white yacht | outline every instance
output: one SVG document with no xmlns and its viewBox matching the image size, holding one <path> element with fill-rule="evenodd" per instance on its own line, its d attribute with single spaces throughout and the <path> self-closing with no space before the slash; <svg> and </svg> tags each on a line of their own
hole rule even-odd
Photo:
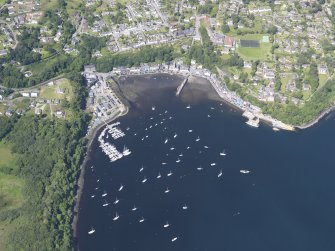
<svg viewBox="0 0 335 251">
<path fill-rule="evenodd" d="M 144 168 L 143 165 L 139 171 L 140 172 L 142 172 Z"/>
<path fill-rule="evenodd" d="M 219 175 L 218 173 L 218 177 L 221 177 L 223 173 L 221 168 Z"/>
<path fill-rule="evenodd" d="M 165 162 L 160 163 L 163 165 L 164 165 L 168 164 Z"/>
<path fill-rule="evenodd" d="M 190 149 L 192 147 L 188 146 L 187 145 L 187 149 Z"/>
<path fill-rule="evenodd" d="M 144 179 L 143 178 L 142 183 L 144 183 L 148 180 L 147 179 L 145 176 Z"/>
<path fill-rule="evenodd" d="M 91 195 L 91 198 L 94 198 L 95 196 L 96 195 Z"/>
<path fill-rule="evenodd" d="M 200 141 L 200 137 L 198 136 L 196 140 L 197 142 Z"/>
<path fill-rule="evenodd" d="M 186 204 L 182 207 L 183 210 L 187 210 L 188 208 Z"/>
<path fill-rule="evenodd" d="M 212 166 L 215 166 L 217 164 L 213 162 L 214 163 L 209 164 Z"/>
<path fill-rule="evenodd" d="M 200 171 L 204 169 L 202 167 L 198 167 L 198 168 L 196 169 Z"/>
<path fill-rule="evenodd" d="M 179 157 L 182 157 L 183 155 L 183 153 L 181 153 L 180 152 Z"/>
<path fill-rule="evenodd" d="M 189 129 L 188 132 L 190 132 L 190 133 L 194 131 L 191 129 Z"/>
<path fill-rule="evenodd" d="M 161 178 L 161 174 L 159 173 L 157 176 L 158 179 Z"/>
<path fill-rule="evenodd" d="M 192 107 L 189 105 L 185 108 L 190 109 Z"/>
<path fill-rule="evenodd" d="M 170 148 L 171 152 L 172 151 L 176 149 L 173 147 Z"/>
<path fill-rule="evenodd" d="M 169 193 L 171 191 L 167 188 L 164 193 Z"/>
<path fill-rule="evenodd" d="M 163 225 L 164 228 L 166 228 L 170 226 L 170 225 L 167 221 L 166 224 Z"/>
<path fill-rule="evenodd" d="M 175 161 L 178 163 L 181 161 L 179 158 Z"/>
<path fill-rule="evenodd" d="M 174 137 L 175 139 L 177 136 L 177 134 L 175 134 Z"/>
<path fill-rule="evenodd" d="M 122 156 L 126 156 L 131 154 L 131 152 L 128 148 L 124 146 L 122 154 L 124 155 Z"/>
<path fill-rule="evenodd" d="M 206 149 L 210 148 L 209 147 L 205 145 L 204 148 Z"/>
<path fill-rule="evenodd" d="M 240 173 L 245 174 L 251 173 L 249 172 L 251 171 L 244 169 L 240 170 Z"/>
<path fill-rule="evenodd" d="M 171 176 L 173 174 L 171 170 L 170 171 L 167 175 L 167 176 Z"/>
<path fill-rule="evenodd" d="M 119 219 L 119 216 L 117 212 L 116 213 L 116 214 L 114 218 L 113 217 L 113 221 L 115 221 Z"/>
<path fill-rule="evenodd" d="M 105 190 L 103 194 L 102 193 L 102 197 L 103 197 L 107 196 L 107 192 Z"/>
<path fill-rule="evenodd" d="M 92 227 L 91 230 L 87 233 L 90 235 L 94 233 L 95 231 L 94 227 L 93 229 Z"/>
<path fill-rule="evenodd" d="M 152 106 L 152 111 L 154 111 L 156 109 L 155 106 Z"/>
<path fill-rule="evenodd" d="M 226 156 L 226 154 L 223 150 L 223 152 L 220 152 L 221 157 L 222 156 Z"/>
<path fill-rule="evenodd" d="M 178 238 L 179 237 L 175 237 L 171 239 L 171 242 L 173 242 L 177 240 Z"/>
<path fill-rule="evenodd" d="M 143 223 L 145 219 L 142 217 L 139 221 L 139 223 Z"/>
<path fill-rule="evenodd" d="M 137 208 L 134 204 L 134 208 L 133 206 L 132 211 L 136 211 L 137 209 Z"/>
<path fill-rule="evenodd" d="M 105 207 L 109 205 L 109 203 L 105 201 L 105 204 L 104 202 L 103 207 Z"/>
<path fill-rule="evenodd" d="M 123 188 L 123 186 L 122 183 L 118 190 L 119 191 L 121 191 Z"/>
<path fill-rule="evenodd" d="M 166 144 L 168 142 L 168 138 L 166 138 L 164 142 Z"/>
<path fill-rule="evenodd" d="M 118 200 L 117 196 L 114 202 L 114 204 L 120 203 L 119 202 L 119 198 Z"/>
</svg>

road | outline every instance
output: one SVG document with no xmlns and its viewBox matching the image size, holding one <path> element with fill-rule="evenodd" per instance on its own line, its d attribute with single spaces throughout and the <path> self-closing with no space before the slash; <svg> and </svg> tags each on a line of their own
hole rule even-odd
<svg viewBox="0 0 335 251">
<path fill-rule="evenodd" d="M 167 26 L 168 26 L 168 25 L 164 16 L 161 12 L 159 7 L 156 1 L 157 0 L 152 0 L 151 2 L 154 7 L 156 11 L 160 17 L 163 23 Z"/>
<path fill-rule="evenodd" d="M 2 20 L 0 20 L 0 23 L 3 24 L 7 25 L 8 28 L 11 32 L 13 36 L 15 44 L 14 43 L 13 49 L 15 49 L 18 43 L 16 35 L 13 31 L 13 24 L 9 24 L 6 22 Z"/>
</svg>

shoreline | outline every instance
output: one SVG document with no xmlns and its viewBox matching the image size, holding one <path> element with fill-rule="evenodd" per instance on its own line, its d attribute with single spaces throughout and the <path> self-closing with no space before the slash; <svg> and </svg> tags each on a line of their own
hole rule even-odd
<svg viewBox="0 0 335 251">
<path fill-rule="evenodd" d="M 323 118 L 335 111 L 335 105 L 332 106 L 325 110 L 316 118 L 310 122 L 307 123 L 303 125 L 299 125 L 295 126 L 294 127 L 301 130 L 307 129 L 315 125 L 320 122 Z"/>
<path fill-rule="evenodd" d="M 74 205 L 72 210 L 73 212 L 73 217 L 71 225 L 72 226 L 74 247 L 75 245 L 76 247 L 77 229 L 78 220 L 79 212 L 79 207 L 83 191 L 84 183 L 85 182 L 84 177 L 86 172 L 87 166 L 87 164 L 90 159 L 90 154 L 92 149 L 92 145 L 97 134 L 101 129 L 118 118 L 124 116 L 129 112 L 129 108 L 128 106 L 124 104 L 125 108 L 125 112 L 120 112 L 114 115 L 114 116 L 95 128 L 94 129 L 87 137 L 88 140 L 86 146 L 86 151 L 83 162 L 82 163 L 80 167 L 80 172 L 79 177 L 77 183 L 77 188 L 76 193 L 74 199 Z"/>
<path fill-rule="evenodd" d="M 129 111 L 129 106 L 125 101 L 123 96 L 122 98 L 122 102 L 125 108 L 125 112 L 120 112 L 114 115 L 114 116 L 95 128 L 87 137 L 86 152 L 84 159 L 80 167 L 80 172 L 79 177 L 77 183 L 77 190 L 74 198 L 73 215 L 72 223 L 73 239 L 74 247 L 77 243 L 77 228 L 79 212 L 79 207 L 83 191 L 84 183 L 84 177 L 86 172 L 87 164 L 90 159 L 90 154 L 92 149 L 92 145 L 95 138 L 98 132 L 104 127 L 118 118 L 126 115 Z M 218 94 L 219 100 L 224 102 L 227 106 L 234 109 L 242 114 L 244 110 L 238 106 L 226 99 L 220 91 L 218 86 L 209 78 L 205 76 L 191 75 L 187 83 L 194 87 L 194 83 L 205 87 L 204 82 L 205 80 L 208 84 L 207 89 L 210 85 L 214 90 L 215 94 Z M 150 76 L 162 74 L 166 75 L 182 77 L 186 77 L 186 75 L 181 73 L 165 72 L 155 72 L 153 73 L 135 74 L 119 75 L 119 76 L 112 74 L 113 79 L 119 86 L 120 77 L 123 77 Z M 323 117 L 332 112 L 335 111 L 335 106 L 332 106 L 320 114 L 316 119 L 311 122 L 301 126 L 292 126 L 292 128 L 302 129 L 306 129 L 318 123 Z M 274 119 L 270 120 L 267 115 L 261 114 L 263 115 L 257 114 L 262 121 L 269 126 L 274 127 L 273 121 L 278 121 Z M 279 121 L 278 122 L 285 126 L 285 124 Z M 289 128 L 285 130 L 293 131 Z M 120 96 L 119 90 L 118 95 Z"/>
<path fill-rule="evenodd" d="M 114 77 L 128 77 L 141 76 L 152 75 L 167 74 L 172 76 L 187 77 L 189 82 L 197 83 L 199 79 L 207 81 L 212 87 L 221 100 L 227 105 L 240 112 L 243 114 L 245 112 L 250 112 L 253 116 L 257 118 L 269 126 L 273 128 L 289 131 L 294 131 L 298 127 L 287 124 L 272 117 L 270 115 L 264 114 L 260 111 L 257 111 L 246 106 L 241 107 L 236 101 L 234 104 L 234 100 L 230 100 L 228 96 L 231 95 L 237 95 L 227 90 L 226 90 L 217 83 L 217 79 L 210 76 L 196 74 L 192 74 L 180 72 L 173 72 L 166 70 L 168 71 L 163 71 L 140 73 L 133 73 L 123 74 L 117 75 L 110 72 L 108 73 L 102 73 L 104 74 L 108 74 Z"/>
</svg>

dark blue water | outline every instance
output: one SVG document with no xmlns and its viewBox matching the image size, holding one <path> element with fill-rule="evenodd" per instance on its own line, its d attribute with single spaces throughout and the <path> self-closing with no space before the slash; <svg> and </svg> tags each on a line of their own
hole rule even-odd
<svg viewBox="0 0 335 251">
<path fill-rule="evenodd" d="M 331 118 L 310 129 L 293 133 L 287 132 L 274 132 L 268 127 L 264 125 L 257 129 L 247 126 L 240 114 L 232 112 L 230 108 L 217 102 L 201 98 L 190 102 L 191 110 L 185 107 L 189 104 L 174 96 L 175 88 L 155 89 L 143 92 L 133 105 L 130 114 L 120 120 L 120 127 L 128 134 L 124 138 L 112 141 L 121 151 L 125 144 L 133 153 L 112 164 L 97 145 L 94 145 L 89 165 L 94 165 L 94 170 L 87 169 L 84 189 L 79 212 L 78 235 L 78 245 L 80 250 L 160 251 L 181 250 L 219 251 L 228 250 L 335 250 L 335 143 L 334 138 L 335 119 Z M 251 170 L 249 174 L 240 174 L 241 169 Z M 96 230 L 94 234 L 87 235 L 92 226 Z M 113 221 L 116 212 L 121 216 L 117 221 Z M 218 154 L 224 150 L 228 154 L 224 157 Z M 110 203 L 106 208 L 101 205 L 106 201 Z M 168 221 L 170 225 L 167 229 L 162 226 Z M 122 191 L 117 191 L 122 183 L 124 187 Z M 224 174 L 217 178 L 221 168 Z M 114 206 L 116 197 L 121 201 Z M 104 191 L 109 194 L 105 197 L 101 196 Z M 142 183 L 143 177 L 147 177 L 147 182 Z M 163 178 L 156 179 L 159 172 Z M 185 203 L 189 209 L 182 210 Z M 138 210 L 131 211 L 135 204 Z M 151 79 L 147 84 L 152 84 L 155 80 Z M 174 242 L 170 241 L 175 237 L 179 238 Z M 201 141 L 195 141 L 199 135 Z M 172 176 L 166 176 L 171 170 Z M 138 222 L 143 217 L 144 223 Z M 153 112 L 151 106 L 157 107 Z M 163 192 L 168 188 L 170 193 Z M 163 143 L 168 138 L 168 144 Z M 139 171 L 143 165 L 143 172 Z"/>
</svg>

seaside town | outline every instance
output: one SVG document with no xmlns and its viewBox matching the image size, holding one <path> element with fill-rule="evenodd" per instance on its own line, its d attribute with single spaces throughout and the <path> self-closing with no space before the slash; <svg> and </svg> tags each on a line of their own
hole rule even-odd
<svg viewBox="0 0 335 251">
<path fill-rule="evenodd" d="M 108 120 L 111 114 L 124 111 L 125 109 L 115 94 L 112 94 L 110 87 L 103 81 L 99 81 L 97 80 L 108 77 L 112 77 L 132 75 L 155 74 L 162 73 L 183 75 L 185 79 L 176 91 L 178 96 L 190 76 L 198 77 L 207 79 L 222 99 L 245 112 L 242 115 L 249 119 L 246 123 L 257 128 L 260 120 L 261 119 L 271 124 L 275 130 L 281 129 L 288 130 L 294 130 L 294 128 L 268 116 L 264 115 L 258 107 L 253 105 L 248 102 L 244 101 L 234 92 L 229 91 L 221 82 L 217 76 L 209 71 L 198 66 L 195 62 L 191 62 L 191 67 L 186 66 L 180 61 L 178 62 L 172 62 L 168 64 L 164 63 L 155 65 L 143 65 L 139 67 L 126 68 L 122 67 L 118 68 L 114 68 L 112 72 L 108 73 L 96 73 L 94 65 L 86 66 L 84 74 L 88 82 L 97 81 L 91 88 L 89 103 L 95 111 L 95 119 L 94 124 L 101 124 L 101 120 Z M 103 100 L 109 100 L 102 106 L 93 101 L 104 97 Z M 105 111 L 113 111 L 108 114 L 107 115 Z"/>
<path fill-rule="evenodd" d="M 274 131 L 297 131 L 293 135 L 300 135 L 299 131 L 313 126 L 335 109 L 335 0 L 90 0 L 0 0 L 0 250 L 24 250 L 28 247 L 34 250 L 73 250 L 76 240 L 76 218 L 80 210 L 79 204 L 83 182 L 84 171 L 90 156 L 91 146 L 97 141 L 103 157 L 112 162 L 120 163 L 129 161 L 138 154 L 133 146 L 126 140 L 132 130 L 131 126 L 123 128 L 114 120 L 127 114 L 132 100 L 126 94 L 124 82 L 137 75 L 155 78 L 157 74 L 178 75 L 181 81 L 175 91 L 176 98 L 183 100 L 185 93 L 198 81 L 217 93 L 216 99 L 237 111 L 243 116 L 243 131 L 258 134 L 271 135 L 292 135 L 287 132 L 272 133 L 268 126 Z M 300 157 L 299 163 L 309 159 L 295 150 L 305 148 L 290 143 L 290 156 L 278 151 L 277 155 Z M 167 135 L 164 145 L 172 143 L 172 138 L 178 140 L 176 131 L 173 136 Z M 201 154 L 211 148 L 209 144 L 196 151 Z M 216 154 L 222 158 L 226 155 L 224 147 Z M 193 142 L 206 142 L 199 134 Z M 263 161 L 269 164 L 268 157 L 267 153 L 261 155 Z M 191 143 L 183 153 L 177 153 L 180 159 L 191 147 Z M 150 112 L 160 114 L 159 109 L 154 106 Z M 214 116 L 208 113 L 206 119 L 214 121 Z M 215 175 L 226 176 L 220 168 Z M 185 106 L 185 111 L 193 111 L 190 105 Z M 177 152 L 172 144 L 169 151 Z M 282 145 L 271 142 L 271 147 Z M 194 127 L 186 132 L 192 135 Z M 232 213 L 239 218 L 240 211 Z M 308 155 L 308 151 L 303 149 L 303 154 Z M 196 171 L 204 170 L 200 165 Z"/>
<path fill-rule="evenodd" d="M 29 56 L 41 60 L 51 57 L 55 54 L 63 53 L 77 57 L 84 35 L 99 38 L 99 46 L 91 52 L 95 62 L 111 55 L 139 50 L 143 47 L 169 45 L 180 48 L 181 53 L 175 60 L 146 64 L 126 70 L 122 67 L 115 67 L 111 73 L 116 75 L 139 74 L 151 72 L 164 72 L 195 75 L 211 79 L 214 87 L 225 100 L 252 114 L 256 118 L 271 118 L 261 113 L 262 107 L 258 108 L 258 103 L 267 104 L 291 105 L 301 108 L 308 101 L 334 77 L 334 21 L 335 5 L 330 1 L 244 1 L 240 0 L 218 1 L 159 1 L 155 0 L 120 2 L 122 1 L 100 1 L 90 0 L 68 4 L 55 15 L 49 12 L 54 6 L 43 1 L 32 1 L 28 3 L 13 0 L 7 2 L 1 6 L 2 17 L 0 21 L 0 59 L 12 58 L 12 63 L 16 62 L 26 81 L 38 74 L 38 69 L 21 65 L 19 55 L 13 58 L 17 46 L 23 45 L 23 31 L 32 30 L 37 33 L 37 40 Z M 34 96 L 24 96 L 20 91 L 10 95 L 5 88 L 8 84 L 4 83 L 0 95 L 0 114 L 9 116 L 15 112 L 20 114 L 34 107 L 37 114 L 43 113 L 43 109 L 36 108 L 27 99 L 31 101 Z M 191 59 L 187 55 L 194 45 L 203 44 L 203 35 L 199 30 L 204 27 L 213 46 L 215 55 L 221 60 L 228 63 L 223 66 L 216 65 L 210 69 L 207 63 Z M 61 117 L 66 115 L 62 109 L 50 113 Z M 240 95 L 249 96 L 248 100 L 241 100 Z M 27 105 L 20 110 L 23 99 Z M 167 67 L 163 64 L 175 65 L 175 68 Z M 2 64 L 6 68 L 6 60 Z M 254 99 L 260 101 L 255 104 Z M 69 30 L 75 31 L 69 34 Z"/>
</svg>

